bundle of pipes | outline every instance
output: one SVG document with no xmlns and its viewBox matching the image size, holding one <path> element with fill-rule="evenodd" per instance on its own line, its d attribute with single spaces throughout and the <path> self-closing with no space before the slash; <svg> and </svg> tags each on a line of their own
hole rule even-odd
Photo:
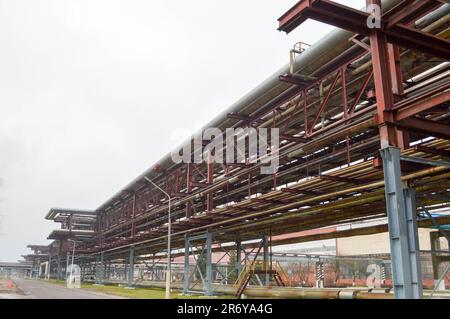
<svg viewBox="0 0 450 319">
<path fill-rule="evenodd" d="M 269 287 L 247 286 L 244 292 L 246 298 L 270 298 L 293 299 L 393 299 L 394 296 L 390 289 L 349 288 L 323 288 L 319 289 L 311 288 L 277 287 Z M 234 295 L 237 288 L 229 285 L 223 285 L 213 284 L 213 289 L 215 293 L 225 295 Z M 155 281 L 144 281 L 136 283 L 136 287 L 145 288 L 164 288 L 166 283 Z M 435 291 L 432 298 L 446 299 L 450 299 L 450 292 L 446 291 Z M 117 280 L 115 281 L 104 281 L 104 284 L 115 285 L 126 284 L 126 282 Z M 174 290 L 183 290 L 182 283 L 176 282 L 171 284 Z M 203 288 L 200 283 L 191 293 L 203 293 Z M 425 290 L 423 298 L 429 298 L 431 291 Z"/>
<path fill-rule="evenodd" d="M 200 229 L 216 226 L 214 223 L 209 223 L 209 219 L 213 216 L 215 220 L 220 220 L 221 215 L 227 220 L 219 222 L 219 226 L 235 220 L 228 218 L 234 215 L 240 215 L 240 221 L 250 218 L 259 217 L 263 215 L 270 215 L 275 211 L 263 211 L 264 207 L 272 207 L 276 210 L 280 210 L 283 203 L 293 202 L 292 204 L 284 206 L 285 211 L 305 204 L 309 201 L 313 203 L 325 199 L 320 197 L 309 195 L 304 193 L 318 191 L 322 193 L 330 192 L 329 199 L 340 194 L 334 194 L 333 190 L 338 189 L 342 189 L 342 194 L 347 193 L 352 197 L 356 189 L 341 188 L 347 184 L 364 184 L 364 182 L 372 181 L 381 180 L 382 176 L 380 171 L 373 168 L 371 161 L 340 170 L 338 173 L 327 174 L 311 179 L 285 189 L 279 189 L 268 193 L 253 199 L 248 199 L 234 205 L 218 209 L 212 213 L 204 213 L 192 218 L 198 224 L 205 224 Z M 444 142 L 440 141 L 427 144 L 430 148 L 445 149 L 449 146 Z M 173 223 L 181 228 L 189 227 L 189 221 L 185 220 L 181 220 Z M 420 156 L 425 154 L 411 150 L 404 153 L 409 155 Z M 244 214 L 246 210 L 260 210 L 261 214 Z M 376 196 L 380 200 L 383 196 L 382 191 L 380 189 L 378 194 L 370 194 L 370 196 Z M 384 214 L 384 208 L 382 202 L 378 202 L 380 210 L 380 214 Z M 425 175 L 438 172 L 435 169 L 427 171 Z M 429 188 L 422 190 L 430 193 L 436 191 Z M 277 216 L 271 216 L 272 222 L 276 222 Z M 241 227 L 252 227 L 257 225 L 249 224 Z M 381 188 L 384 184 L 380 181 L 377 186 Z M 428 155 L 424 157 L 439 159 L 436 156 L 432 157 Z M 367 202 L 376 199 L 367 197 Z M 354 201 L 353 206 L 362 203 Z M 299 211 L 289 215 L 298 215 Z M 161 233 L 165 233 L 164 226 L 163 227 Z M 439 189 L 444 184 L 438 184 Z M 192 231 L 200 230 L 195 227 Z M 421 177 L 414 174 L 414 178 Z M 305 201 L 298 201 L 301 197 Z M 370 189 L 371 184 L 368 184 L 368 189 Z M 441 178 L 447 178 L 445 174 Z M 314 223 L 317 219 L 311 219 Z M 324 212 L 327 207 L 323 206 Z M 358 187 L 363 189 L 364 185 Z M 268 223 L 272 223 L 269 219 Z"/>
<path fill-rule="evenodd" d="M 215 232 L 215 239 L 219 242 L 233 241 L 235 235 L 238 231 L 242 240 L 256 238 L 261 231 L 270 227 L 272 235 L 283 234 L 354 221 L 375 219 L 386 216 L 384 200 L 384 183 L 382 172 L 374 167 L 371 161 L 349 166 L 333 172 L 302 180 L 287 187 L 283 187 L 266 193 L 254 198 L 249 198 L 238 203 L 209 212 L 201 213 L 188 220 L 174 221 L 173 226 L 173 249 L 184 248 L 184 235 L 208 230 Z M 448 207 L 450 200 L 446 191 L 450 186 L 448 167 L 434 167 L 413 172 L 402 177 L 404 181 L 414 181 L 418 199 L 423 205 L 428 205 L 442 204 L 443 198 L 448 198 L 441 208 Z M 146 254 L 160 252 L 164 248 L 167 229 L 167 224 L 147 233 L 151 239 L 141 240 L 140 245 L 136 247 L 136 252 Z M 402 155 L 433 160 L 441 159 L 439 155 L 424 153 L 419 148 L 406 150 Z M 428 148 L 436 150 L 450 150 L 450 142 L 441 140 L 434 140 L 424 144 L 423 148 Z M 110 247 L 106 243 L 104 248 L 109 254 L 120 253 L 120 248 Z M 191 227 L 193 219 L 197 227 Z"/>
<path fill-rule="evenodd" d="M 203 187 L 195 189 L 172 202 L 176 238 L 174 240 L 175 247 L 182 247 L 182 235 L 215 228 L 219 240 L 228 239 L 226 233 L 237 231 L 249 238 L 269 225 L 275 234 L 357 220 L 385 216 L 382 200 L 356 215 L 352 207 L 364 205 L 382 198 L 381 172 L 373 168 L 370 161 L 341 170 L 337 173 L 303 181 L 293 186 L 299 179 L 299 172 L 324 171 L 338 167 L 348 157 L 347 161 L 366 160 L 378 151 L 377 129 L 373 116 L 376 105 L 360 105 L 356 103 L 353 116 L 345 119 L 339 118 L 341 109 L 330 105 L 326 116 L 334 121 L 324 120 L 325 127 L 318 126 L 307 141 L 301 142 L 283 141 L 280 151 L 281 168 L 276 177 L 280 185 L 289 184 L 285 189 L 272 189 L 272 176 L 259 176 L 252 179 L 253 189 L 260 187 L 261 196 L 255 198 L 246 192 L 246 184 L 241 178 L 252 175 L 260 166 L 240 167 L 215 175 L 210 183 Z M 348 41 L 352 33 L 341 30 L 335 30 L 297 57 L 295 69 L 299 74 L 320 79 L 321 85 L 308 88 L 307 93 L 306 117 L 295 106 L 298 101 L 299 88 L 279 81 L 279 76 L 289 72 L 289 65 L 282 68 L 251 92 L 205 126 L 222 128 L 237 127 L 252 120 L 258 120 L 258 127 L 268 127 L 275 121 L 280 126 L 288 123 L 286 134 L 296 135 L 305 121 L 315 113 L 324 94 L 330 91 L 329 102 L 334 106 L 342 93 L 342 86 L 336 85 L 331 91 L 333 80 L 324 75 L 337 71 L 344 61 L 352 61 L 347 78 L 347 94 L 352 97 L 349 103 L 356 99 L 358 89 L 367 81 L 370 65 L 367 52 L 360 46 Z M 160 201 L 158 205 L 146 207 L 130 220 L 116 223 L 101 229 L 102 235 L 95 239 L 103 243 L 90 243 L 80 248 L 89 253 L 102 250 L 117 254 L 130 245 L 140 244 L 137 249 L 147 252 L 164 248 L 168 205 L 167 201 Z M 149 177 L 156 180 L 161 179 L 176 167 L 169 154 L 96 210 L 102 216 L 119 207 L 125 212 L 132 203 L 134 208 L 133 194 L 145 191 L 149 186 L 144 177 Z M 445 5 L 416 22 L 417 27 L 431 33 L 448 32 L 449 5 Z M 412 78 L 431 68 L 437 60 L 405 49 L 402 58 L 407 76 Z M 408 87 L 408 97 L 433 88 L 443 83 L 442 75 L 445 70 L 437 68 L 435 76 L 428 77 L 426 82 Z M 346 154 L 344 147 L 331 153 L 324 147 L 332 142 L 338 142 L 351 135 L 351 154 Z M 367 190 L 372 191 L 357 200 L 342 201 L 336 205 L 332 202 L 319 208 L 301 207 L 307 205 L 313 206 L 325 201 L 332 201 Z M 202 212 L 202 196 L 216 192 L 214 199 L 217 204 L 213 211 Z M 183 215 L 186 205 L 192 202 L 200 210 L 195 217 L 185 220 Z M 436 182 L 447 177 L 445 172 L 434 169 L 422 173 L 421 178 L 432 175 Z M 440 187 L 425 186 L 420 190 L 424 195 L 439 191 Z M 390 9 L 401 1 L 395 0 L 383 1 L 384 9 Z M 335 193 L 346 184 L 355 182 L 362 185 Z M 250 120 L 241 120 L 228 116 L 235 113 Z M 437 143 L 430 146 L 444 149 L 449 146 Z M 269 117 L 274 109 L 279 110 L 274 118 Z M 130 229 L 137 234 L 129 239 Z M 339 212 L 329 217 L 327 212 Z M 230 201 L 239 202 L 229 206 Z M 320 197 L 327 192 L 330 196 Z M 371 182 L 378 183 L 371 188 Z M 435 201 L 430 196 L 430 204 Z M 287 220 L 290 226 L 286 227 Z"/>
</svg>

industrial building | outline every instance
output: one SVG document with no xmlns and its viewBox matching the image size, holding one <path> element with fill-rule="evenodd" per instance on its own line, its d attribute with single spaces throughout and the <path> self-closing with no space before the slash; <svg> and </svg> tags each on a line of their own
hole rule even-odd
<svg viewBox="0 0 450 319">
<path fill-rule="evenodd" d="M 51 208 L 44 218 L 60 225 L 47 238 L 54 241 L 47 248 L 31 247 L 35 252 L 25 258 L 36 267 L 38 276 L 63 279 L 72 261 L 80 267 L 83 280 L 104 283 L 164 287 L 167 283 L 186 294 L 201 293 L 208 295 L 232 294 L 239 297 L 326 298 L 420 298 L 433 296 L 450 297 L 444 290 L 448 287 L 450 202 L 450 5 L 444 0 L 368 0 L 368 4 L 382 7 L 378 22 L 376 11 L 356 10 L 329 0 L 302 0 L 279 18 L 279 31 L 289 33 L 310 18 L 334 26 L 335 30 L 311 46 L 299 42 L 292 47 L 290 62 L 204 126 L 203 131 L 216 127 L 224 135 L 218 144 L 216 134 L 207 139 L 190 138 L 171 153 L 166 155 L 96 209 Z M 235 157 L 235 148 L 224 145 L 226 130 L 239 129 L 272 129 L 268 142 L 261 147 L 268 153 L 265 158 L 257 157 L 249 150 Z M 247 133 L 230 136 L 233 143 L 250 142 L 251 136 Z M 267 159 L 278 161 L 277 169 L 269 174 L 260 172 L 268 165 Z M 183 151 L 183 156 L 192 161 L 175 163 L 172 156 Z M 375 273 L 375 289 L 363 287 Z M 206 155 L 208 160 L 196 161 L 198 154 Z"/>
</svg>

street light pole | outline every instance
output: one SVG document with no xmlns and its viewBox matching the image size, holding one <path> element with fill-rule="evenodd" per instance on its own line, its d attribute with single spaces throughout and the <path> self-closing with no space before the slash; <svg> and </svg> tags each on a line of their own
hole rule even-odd
<svg viewBox="0 0 450 319">
<path fill-rule="evenodd" d="M 166 275 L 166 291 L 165 298 L 170 300 L 171 273 L 171 199 L 170 195 L 161 188 L 155 183 L 151 180 L 145 176 L 143 177 L 164 194 L 168 199 L 168 232 L 167 251 L 168 265 Z"/>
</svg>

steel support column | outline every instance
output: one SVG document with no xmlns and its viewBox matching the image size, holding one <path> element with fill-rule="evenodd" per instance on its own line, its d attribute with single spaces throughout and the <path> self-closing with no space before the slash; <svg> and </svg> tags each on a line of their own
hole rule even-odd
<svg viewBox="0 0 450 319">
<path fill-rule="evenodd" d="M 129 259 L 128 278 L 128 288 L 132 288 L 133 287 L 134 271 L 134 250 L 135 250 L 134 246 L 131 246 L 130 249 L 129 255 Z"/>
<path fill-rule="evenodd" d="M 204 291 L 205 295 L 212 295 L 212 233 L 208 232 L 208 233 L 196 236 L 189 237 L 185 236 L 185 250 L 184 273 L 184 278 L 183 293 L 185 294 L 189 293 L 190 289 L 190 264 L 189 266 L 190 254 L 191 242 L 202 240 L 205 240 L 205 245 L 196 261 L 197 263 L 194 269 L 194 272 L 198 271 L 202 279 Z M 205 258 L 205 274 L 202 274 L 202 270 L 198 268 L 200 258 Z M 194 255 L 196 253 L 193 251 Z"/>
<path fill-rule="evenodd" d="M 214 175 L 213 177 L 214 171 L 214 164 L 212 160 L 212 155 L 210 151 L 208 154 L 207 173 L 207 181 L 208 185 L 212 184 L 214 180 Z M 212 211 L 214 207 L 213 200 L 213 194 L 212 192 L 208 192 L 206 196 L 207 210 L 208 212 Z"/>
<path fill-rule="evenodd" d="M 57 277 L 56 275 L 57 280 L 61 280 L 61 259 L 60 255 L 58 255 L 57 260 Z"/>
<path fill-rule="evenodd" d="M 388 147 L 381 150 L 381 155 L 383 162 L 386 200 L 388 220 L 391 251 L 393 281 L 395 297 L 398 299 L 422 298 L 422 287 L 418 248 L 418 237 L 414 196 L 414 192 L 410 190 L 404 190 L 403 183 L 401 178 L 400 159 L 400 149 L 393 147 Z"/>
<path fill-rule="evenodd" d="M 242 269 L 241 259 L 242 251 L 242 244 L 240 240 L 237 240 L 236 243 L 236 263 L 235 268 L 237 273 L 237 277 L 239 277 L 240 274 Z"/>
<path fill-rule="evenodd" d="M 57 280 L 61 280 L 62 279 L 61 272 L 61 261 L 62 245 L 62 240 L 60 240 L 59 243 L 59 249 L 57 261 Z"/>
<path fill-rule="evenodd" d="M 186 189 L 187 194 L 190 194 L 192 191 L 192 178 L 193 168 L 193 164 L 189 163 L 187 164 Z M 192 206 L 191 202 L 187 202 L 186 205 L 186 218 L 188 218 L 188 219 L 192 217 Z"/>
<path fill-rule="evenodd" d="M 269 286 L 270 282 L 270 276 L 268 272 L 269 268 L 269 242 L 268 235 L 263 235 L 262 242 L 263 240 L 262 246 L 263 244 L 263 259 L 265 272 L 264 277 L 264 286 Z"/>
<path fill-rule="evenodd" d="M 205 290 L 205 294 L 208 296 L 212 295 L 212 234 L 208 232 L 206 236 L 206 275 Z"/>
<path fill-rule="evenodd" d="M 100 268 L 99 266 L 100 272 L 100 284 L 103 284 L 104 280 L 104 252 L 101 252 L 100 257 Z"/>
<path fill-rule="evenodd" d="M 124 258 L 123 273 L 123 277 L 125 281 L 127 280 L 128 276 L 128 258 Z"/>
<path fill-rule="evenodd" d="M 102 251 L 100 255 L 97 255 L 95 265 L 95 284 L 98 285 L 103 285 L 104 279 L 104 254 Z"/>
<path fill-rule="evenodd" d="M 441 251 L 440 233 L 441 232 L 438 231 L 434 232 L 430 232 L 430 239 L 432 255 L 432 264 L 433 272 L 434 286 L 437 287 L 437 290 L 446 290 L 445 283 L 445 278 L 444 280 L 440 280 L 441 275 L 440 273 L 440 269 L 441 261 L 439 257 L 439 253 L 437 252 Z"/>
<path fill-rule="evenodd" d="M 49 280 L 51 276 L 51 269 L 52 259 L 52 255 L 50 251 L 49 255 L 48 268 L 48 273 L 46 275 L 45 279 Z"/>
<path fill-rule="evenodd" d="M 81 264 L 80 262 L 80 281 L 83 282 L 84 282 L 85 268 L 85 264 L 84 260 Z"/>
<path fill-rule="evenodd" d="M 409 249 L 409 256 L 412 272 L 411 274 L 412 278 L 412 290 L 414 295 L 413 298 L 416 299 L 421 299 L 423 296 L 423 291 L 422 276 L 420 258 L 420 251 L 418 234 L 417 213 L 417 209 L 415 191 L 413 188 L 406 188 L 404 191 L 405 203 L 408 241 Z"/>
<path fill-rule="evenodd" d="M 96 257 L 95 268 L 95 284 L 97 285 L 101 284 L 99 269 L 98 265 L 99 265 L 100 256 L 97 255 Z"/>
<path fill-rule="evenodd" d="M 184 279 L 183 294 L 188 294 L 189 288 L 190 269 L 189 265 L 190 251 L 190 245 L 188 237 L 186 235 L 185 240 L 185 245 L 184 264 Z"/>
<path fill-rule="evenodd" d="M 67 279 L 67 274 L 69 267 L 70 254 L 69 251 L 66 254 L 66 262 L 65 275 L 65 279 Z"/>
</svg>

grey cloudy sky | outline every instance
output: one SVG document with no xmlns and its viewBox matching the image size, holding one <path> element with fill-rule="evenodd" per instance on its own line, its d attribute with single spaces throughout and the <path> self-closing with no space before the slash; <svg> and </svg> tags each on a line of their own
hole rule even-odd
<svg viewBox="0 0 450 319">
<path fill-rule="evenodd" d="M 313 43 L 330 30 L 328 26 L 310 21 L 287 36 L 277 31 L 277 18 L 298 0 L 193 0 L 189 1 L 147 0 L 0 0 L 0 260 L 14 261 L 27 252 L 26 244 L 48 244 L 46 237 L 56 225 L 43 219 L 50 207 L 94 209 L 178 144 L 180 136 L 199 128 L 287 62 L 289 50 L 296 41 Z M 364 0 L 338 1 L 356 7 L 363 7 Z"/>
</svg>

